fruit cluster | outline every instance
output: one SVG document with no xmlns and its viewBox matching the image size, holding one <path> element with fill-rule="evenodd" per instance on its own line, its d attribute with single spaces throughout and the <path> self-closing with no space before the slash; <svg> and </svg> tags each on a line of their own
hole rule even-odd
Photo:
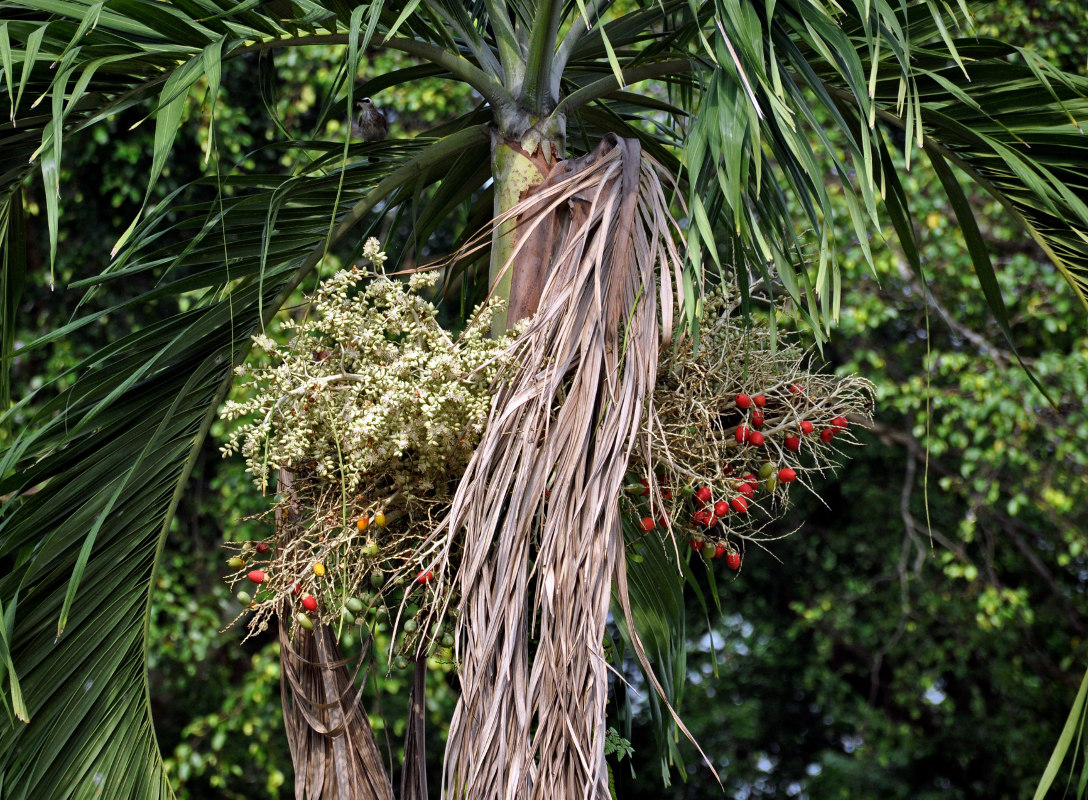
<svg viewBox="0 0 1088 800">
<path fill-rule="evenodd" d="M 357 555 L 350 566 L 339 563 L 335 553 L 329 562 L 310 555 L 300 561 L 299 548 L 284 540 L 279 548 L 266 541 L 233 545 L 237 552 L 226 561 L 233 572 L 226 579 L 234 586 L 242 586 L 235 594 L 244 612 L 253 612 L 249 627 L 250 635 L 265 628 L 273 613 L 304 630 L 312 630 L 316 624 L 327 624 L 339 636 L 348 625 L 368 628 L 387 627 L 402 615 L 394 645 L 395 665 L 407 667 L 424 632 L 430 634 L 431 654 L 443 659 L 452 659 L 452 627 L 440 612 L 444 606 L 453 606 L 435 592 L 435 576 L 432 570 L 418 568 L 420 563 L 403 559 L 398 552 L 384 552 L 379 540 L 390 538 L 386 513 L 380 511 L 356 517 L 354 529 L 367 537 L 351 549 Z"/>
<path fill-rule="evenodd" d="M 708 298 L 701 328 L 702 343 L 698 348 L 688 339 L 661 360 L 646 457 L 633 462 L 626 496 L 633 505 L 630 512 L 644 533 L 655 529 L 679 530 L 694 551 L 709 559 L 724 559 L 729 567 L 739 570 L 744 543 L 764 544 L 779 537 L 770 528 L 787 507 L 790 485 L 799 483 L 814 491 L 814 480 L 836 466 L 843 444 L 857 444 L 849 421 L 865 422 L 870 418 L 872 386 L 857 376 L 835 376 L 808 369 L 805 354 L 780 338 L 773 340 L 768 329 L 734 319 L 735 302 L 721 294 Z"/>
</svg>

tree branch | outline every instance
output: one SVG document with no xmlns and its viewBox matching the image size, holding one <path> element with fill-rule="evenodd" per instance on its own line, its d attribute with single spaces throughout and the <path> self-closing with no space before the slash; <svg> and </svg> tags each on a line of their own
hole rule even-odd
<svg viewBox="0 0 1088 800">
<path fill-rule="evenodd" d="M 497 0 L 484 0 L 498 47 L 500 61 L 504 70 L 506 88 L 514 96 L 520 95 L 525 74 L 525 55 L 520 45 L 518 37 L 510 21 L 507 6 Z"/>
<path fill-rule="evenodd" d="M 460 37 L 482 66 L 486 66 L 488 71 L 496 78 L 504 74 L 502 67 L 491 50 L 480 42 L 474 31 L 467 30 L 444 8 L 433 0 L 424 0 L 424 5 Z"/>
<path fill-rule="evenodd" d="M 552 117 L 567 114 L 595 100 L 606 96 L 620 89 L 620 83 L 616 76 L 610 75 L 587 85 L 573 92 L 561 101 L 551 115 Z M 659 78 L 679 72 L 688 72 L 693 70 L 693 62 L 688 59 L 676 59 L 633 67 L 622 72 L 624 86 L 654 78 Z"/>
<path fill-rule="evenodd" d="M 554 95 L 558 96 L 560 88 L 560 81 L 566 66 L 577 44 L 593 25 L 600 24 L 603 13 L 603 7 L 610 6 L 614 0 L 586 0 L 584 14 L 578 13 L 557 49 L 553 65 L 552 85 L 551 89 Z"/>
<path fill-rule="evenodd" d="M 1078 635 L 1084 635 L 1088 628 L 1052 573 L 1021 533 L 1031 531 L 1023 523 L 997 510 L 987 503 L 979 507 L 1001 526 L 1002 532 L 1007 535 L 1031 567 L 1042 579 L 1049 589 L 1067 622 Z M 873 423 L 873 431 L 883 439 L 902 445 L 907 451 L 909 459 L 919 460 L 924 458 L 913 436 L 898 429 Z M 964 554 L 962 548 L 936 531 L 931 531 L 935 540 L 951 552 L 962 558 Z M 959 474 L 941 463 L 931 459 L 928 466 L 943 476 L 959 479 Z"/>
<path fill-rule="evenodd" d="M 955 334 L 974 345 L 978 351 L 992 359 L 997 367 L 1005 369 L 1017 358 L 1013 354 L 995 346 L 984 337 L 957 320 L 951 313 L 936 297 L 928 286 L 919 285 L 914 275 L 901 258 L 896 258 L 897 269 L 902 279 L 921 294 L 927 306 L 933 309 Z M 1025 357 L 1019 360 L 1030 367 L 1036 360 Z"/>
<path fill-rule="evenodd" d="M 555 46 L 563 5 L 562 0 L 539 0 L 534 16 L 526 62 L 526 75 L 528 79 L 528 103 L 533 112 L 540 115 L 548 113 L 551 101 L 559 99 L 551 94 L 551 69 L 555 56 Z"/>
</svg>

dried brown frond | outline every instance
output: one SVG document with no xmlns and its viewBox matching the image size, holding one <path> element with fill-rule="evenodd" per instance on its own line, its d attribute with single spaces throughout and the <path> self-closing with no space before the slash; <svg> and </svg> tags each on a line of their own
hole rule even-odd
<svg viewBox="0 0 1088 800">
<path fill-rule="evenodd" d="M 408 701 L 408 717 L 405 738 L 401 785 L 399 800 L 428 800 L 428 787 L 426 769 L 425 738 L 427 657 L 424 651 L 417 655 L 413 668 L 413 676 Z"/>
<path fill-rule="evenodd" d="M 453 575 L 446 559 L 436 565 L 440 583 L 452 579 L 462 595 L 457 638 L 462 696 L 453 717 L 447 743 L 444 794 L 455 798 L 608 798 L 603 742 L 607 669 L 602 644 L 613 579 L 624 560 L 618 496 L 631 453 L 640 446 L 649 452 L 643 419 L 655 386 L 659 349 L 672 327 L 673 297 L 681 266 L 658 172 L 634 142 L 609 136 L 595 152 L 576 162 L 561 162 L 541 187 L 510 212 L 519 218 L 522 242 L 540 242 L 532 233 L 541 227 L 553 231 L 547 278 L 536 314 L 514 345 L 513 367 L 498 388 L 484 436 L 466 470 L 438 539 L 451 557 L 463 536 L 461 568 Z M 514 269 L 526 251 L 518 247 L 511 260 Z"/>
<path fill-rule="evenodd" d="M 295 800 L 393 800 L 392 788 L 355 681 L 330 629 L 318 621 L 313 631 L 299 630 L 292 640 L 288 637 L 286 624 L 280 627 L 281 664 L 281 691 L 286 732 L 295 770 Z M 366 663 L 366 646 L 359 663 Z"/>
</svg>

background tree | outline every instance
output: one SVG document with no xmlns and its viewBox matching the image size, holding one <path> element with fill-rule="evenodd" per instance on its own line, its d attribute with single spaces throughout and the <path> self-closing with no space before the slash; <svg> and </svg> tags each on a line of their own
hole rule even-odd
<svg viewBox="0 0 1088 800">
<path fill-rule="evenodd" d="M 966 242 L 1000 327 L 1008 327 L 993 273 L 948 158 L 1010 204 L 1068 276 L 1083 266 L 1083 251 L 1072 226 L 1085 220 L 1075 127 L 1083 81 L 1054 73 L 1022 52 L 1022 67 L 1003 60 L 1013 49 L 990 41 L 952 41 L 929 6 L 853 8 L 837 18 L 801 4 L 782 4 L 771 18 L 746 5 L 637 9 L 599 26 L 596 6 L 564 23 L 562 5 L 483 7 L 470 20 L 459 5 L 424 5 L 403 20 L 377 7 L 293 6 L 291 19 L 230 6 L 210 18 L 205 8 L 79 5 L 43 8 L 7 3 L 0 40 L 5 87 L 17 122 L 0 128 L 5 246 L 5 341 L 11 353 L 17 292 L 24 273 L 19 192 L 34 154 L 41 166 L 49 241 L 57 242 L 59 167 L 65 135 L 158 96 L 151 185 L 164 168 L 188 90 L 204 75 L 213 109 L 224 61 L 291 44 L 348 42 L 341 93 L 322 105 L 319 122 L 351 107 L 352 98 L 419 75 L 418 67 L 353 87 L 359 52 L 370 42 L 405 51 L 474 86 L 488 102 L 433 139 L 349 147 L 320 141 L 282 141 L 293 173 L 285 178 L 245 163 L 202 185 L 214 199 L 192 207 L 160 203 L 126 235 L 114 264 L 73 278 L 72 289 L 90 289 L 77 316 L 23 352 L 39 350 L 109 316 L 117 338 L 32 397 L 35 415 L 11 441 L 4 462 L 3 556 L 11 569 L 3 580 L 5 662 L 13 711 L 32 723 L 12 722 L 3 734 L 5 786 L 20 797 L 48 774 L 58 776 L 59 797 L 106 785 L 120 796 L 166 790 L 150 727 L 143 670 L 148 600 L 163 539 L 245 342 L 319 263 L 402 205 L 413 226 L 403 257 L 414 256 L 454 208 L 471 222 L 487 217 L 489 131 L 471 124 L 493 112 L 502 137 L 522 139 L 522 150 L 549 159 L 569 129 L 571 152 L 587 151 L 606 129 L 634 136 L 673 170 L 680 164 L 672 148 L 685 143 L 694 248 L 743 286 L 771 263 L 813 331 L 820 331 L 838 310 L 837 266 L 826 257 L 841 218 L 865 244 L 881 181 L 911 269 L 921 266 L 883 125 L 902 127 L 907 159 L 924 149 L 967 232 Z M 701 72 L 700 85 L 681 80 L 674 88 L 699 121 L 689 126 L 678 107 L 619 91 L 620 80 Z M 832 154 L 844 147 L 835 172 L 858 179 L 835 184 L 846 199 L 846 214 L 835 214 L 809 139 Z M 792 221 L 790 197 L 803 209 L 821 255 L 809 268 L 800 257 L 806 242 Z M 523 165 L 499 143 L 494 172 L 499 193 Z M 629 122 L 650 107 L 678 120 L 646 134 Z M 125 309 L 170 302 L 161 322 L 123 321 Z M 110 298 L 108 291 L 121 282 L 148 281 L 143 295 Z M 970 63 L 971 84 L 958 89 L 950 52 Z M 10 427 L 32 406 L 27 397 L 4 419 Z M 341 205 L 352 191 L 366 193 L 350 210 Z M 29 106 L 40 95 L 50 103 L 50 115 Z M 471 272 L 457 277 L 465 287 L 482 285 Z M 1045 163 L 1033 157 L 1045 141 L 1051 155 Z M 730 235 L 712 238 L 717 220 Z M 454 41 L 463 55 L 441 49 Z"/>
</svg>

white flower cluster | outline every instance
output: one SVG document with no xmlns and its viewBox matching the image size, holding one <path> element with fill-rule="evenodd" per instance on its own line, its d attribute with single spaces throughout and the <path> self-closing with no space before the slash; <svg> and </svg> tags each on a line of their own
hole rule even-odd
<svg viewBox="0 0 1088 800">
<path fill-rule="evenodd" d="M 491 301 L 476 309 L 462 335 L 455 340 L 438 324 L 436 307 L 418 294 L 435 283 L 435 274 L 416 273 L 408 285 L 354 268 L 339 272 L 322 283 L 312 297 L 306 320 L 284 324 L 295 335 L 283 346 L 262 333 L 253 337 L 254 345 L 270 355 L 270 366 L 241 368 L 237 374 L 249 376 L 250 398 L 242 402 L 228 402 L 220 409 L 223 420 L 240 420 L 222 450 L 225 457 L 241 451 L 259 486 L 266 487 L 271 473 L 281 467 L 338 485 L 343 494 L 354 492 L 360 484 L 382 484 L 417 495 L 436 489 L 443 495 L 446 483 L 459 477 L 481 435 L 490 407 L 490 388 L 510 341 L 486 336 L 499 301 Z M 386 258 L 373 239 L 363 251 L 377 268 Z"/>
</svg>

